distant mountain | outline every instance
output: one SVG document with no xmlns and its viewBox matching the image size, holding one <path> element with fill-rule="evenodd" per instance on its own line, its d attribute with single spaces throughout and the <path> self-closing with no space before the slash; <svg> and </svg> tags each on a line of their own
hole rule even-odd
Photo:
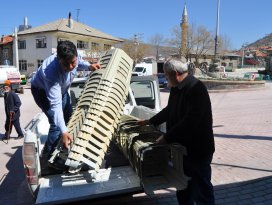
<svg viewBox="0 0 272 205">
<path fill-rule="evenodd" d="M 254 42 L 247 45 L 247 47 L 254 47 L 256 48 L 266 46 L 272 46 L 272 33 L 270 34 L 269 34 L 262 38 Z"/>
</svg>

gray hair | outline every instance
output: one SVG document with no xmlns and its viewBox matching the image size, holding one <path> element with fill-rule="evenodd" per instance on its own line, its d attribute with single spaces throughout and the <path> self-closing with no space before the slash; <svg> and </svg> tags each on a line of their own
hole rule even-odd
<svg viewBox="0 0 272 205">
<path fill-rule="evenodd" d="M 184 63 L 181 59 L 170 58 L 165 61 L 164 66 L 163 66 L 166 71 L 172 71 L 176 72 L 176 71 L 180 74 L 182 74 L 188 71 L 188 65 L 185 61 Z"/>
</svg>

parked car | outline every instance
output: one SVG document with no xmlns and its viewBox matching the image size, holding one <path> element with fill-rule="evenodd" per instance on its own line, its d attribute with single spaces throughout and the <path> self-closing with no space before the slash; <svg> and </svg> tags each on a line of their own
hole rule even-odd
<svg viewBox="0 0 272 205">
<path fill-rule="evenodd" d="M 26 85 L 27 81 L 26 75 L 22 74 L 24 75 L 21 75 L 21 85 Z"/>
<path fill-rule="evenodd" d="M 158 73 L 157 75 L 159 83 L 159 86 L 162 87 L 166 87 L 168 83 L 167 79 L 166 78 L 164 73 Z"/>
</svg>

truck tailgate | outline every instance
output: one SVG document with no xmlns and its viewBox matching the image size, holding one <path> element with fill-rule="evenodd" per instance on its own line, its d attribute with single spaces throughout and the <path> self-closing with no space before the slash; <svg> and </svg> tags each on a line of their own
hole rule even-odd
<svg viewBox="0 0 272 205">
<path fill-rule="evenodd" d="M 62 175 L 54 175 L 45 177 L 41 179 L 41 182 L 38 195 L 37 194 L 36 204 L 44 204 L 63 203 L 102 197 L 119 194 L 127 193 L 142 190 L 139 178 L 130 166 L 124 166 L 120 167 L 117 167 L 105 169 L 101 169 L 97 172 L 93 171 L 89 171 L 81 172 L 75 175 L 68 174 Z"/>
</svg>

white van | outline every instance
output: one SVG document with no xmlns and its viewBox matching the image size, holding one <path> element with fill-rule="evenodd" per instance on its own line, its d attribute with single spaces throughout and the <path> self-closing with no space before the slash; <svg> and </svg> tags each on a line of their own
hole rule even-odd
<svg viewBox="0 0 272 205">
<path fill-rule="evenodd" d="M 144 63 L 140 63 L 136 64 L 134 68 L 133 69 L 132 76 L 145 76 L 152 75 L 157 73 L 157 69 L 156 62 L 148 63 L 142 62 Z"/>
</svg>

